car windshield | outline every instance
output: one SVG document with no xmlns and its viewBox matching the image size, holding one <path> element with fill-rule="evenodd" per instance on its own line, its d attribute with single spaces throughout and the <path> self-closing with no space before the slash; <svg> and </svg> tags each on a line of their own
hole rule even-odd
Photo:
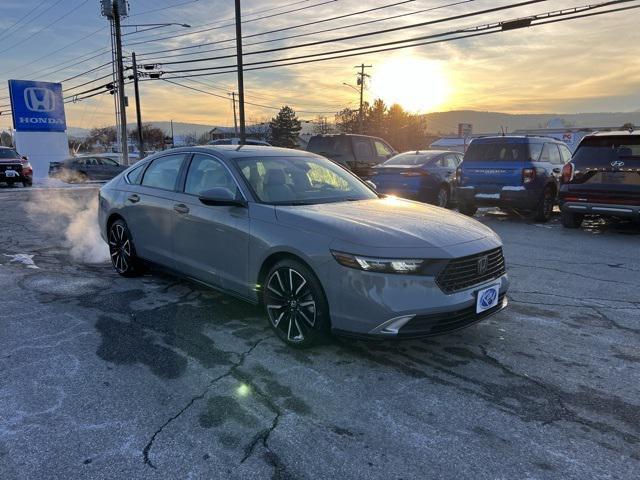
<svg viewBox="0 0 640 480">
<path fill-rule="evenodd" d="M 435 157 L 441 154 L 441 152 L 406 152 L 395 156 L 386 161 L 381 165 L 386 166 L 392 166 L 396 165 L 401 166 L 415 166 L 424 164 L 428 162 Z"/>
<path fill-rule="evenodd" d="M 261 202 L 272 204 L 293 205 L 313 204 L 370 199 L 377 198 L 376 194 L 352 174 L 330 161 L 322 158 L 312 157 L 243 157 L 236 160 L 241 172 Z"/>
<path fill-rule="evenodd" d="M 529 156 L 527 145 L 523 143 L 501 142 L 489 143 L 481 142 L 472 142 L 464 156 L 464 162 L 504 162 L 525 161 Z"/>
<path fill-rule="evenodd" d="M 606 136 L 585 138 L 579 146 L 572 160 L 576 165 L 587 164 L 595 166 L 597 165 L 606 166 L 613 161 L 628 159 L 633 160 L 640 160 L 640 135 L 632 136 Z"/>
<path fill-rule="evenodd" d="M 20 158 L 20 157 L 15 150 L 11 149 L 6 149 L 2 148 L 4 149 L 0 149 L 0 159 L 15 159 Z"/>
</svg>

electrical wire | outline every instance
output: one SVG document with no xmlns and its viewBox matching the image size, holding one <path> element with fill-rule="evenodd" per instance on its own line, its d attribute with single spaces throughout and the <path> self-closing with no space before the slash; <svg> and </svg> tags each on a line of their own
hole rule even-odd
<svg viewBox="0 0 640 480">
<path fill-rule="evenodd" d="M 4 30 L 3 33 L 0 33 L 0 39 L 5 37 L 18 25 L 26 18 L 49 0 L 43 0 L 35 6 L 24 15 L 17 20 L 11 25 Z"/>
</svg>

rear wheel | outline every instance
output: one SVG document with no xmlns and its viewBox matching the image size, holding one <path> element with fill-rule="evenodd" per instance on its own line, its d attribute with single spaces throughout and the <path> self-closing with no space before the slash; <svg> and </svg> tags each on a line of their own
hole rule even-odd
<svg viewBox="0 0 640 480">
<path fill-rule="evenodd" d="M 33 181 L 31 180 L 26 180 L 22 182 L 24 188 L 33 186 Z"/>
<path fill-rule="evenodd" d="M 263 293 L 263 300 L 270 326 L 279 338 L 290 346 L 301 348 L 309 347 L 317 343 L 328 332 L 330 323 L 329 319 L 327 302 L 319 281 L 308 267 L 295 260 L 282 260 L 272 267 L 267 275 Z"/>
<path fill-rule="evenodd" d="M 578 214 L 570 212 L 564 212 L 564 210 L 561 214 L 561 221 L 562 225 L 566 228 L 579 228 L 584 220 L 584 214 Z"/>
<path fill-rule="evenodd" d="M 464 203 L 460 202 L 458 206 L 458 208 L 459 212 L 463 214 L 468 216 L 472 216 L 477 212 L 477 208 L 476 206 L 472 204 Z"/>
<path fill-rule="evenodd" d="M 553 212 L 553 208 L 555 203 L 555 197 L 554 190 L 550 187 L 546 187 L 542 195 L 534 212 L 534 220 L 538 222 L 546 222 L 550 220 L 552 216 Z"/>
<path fill-rule="evenodd" d="M 450 203 L 450 196 L 448 186 L 442 185 L 439 189 L 436 198 L 436 205 L 442 208 L 448 208 Z"/>
<path fill-rule="evenodd" d="M 131 277 L 140 275 L 142 271 L 139 260 L 136 255 L 131 235 L 126 224 L 123 220 L 119 219 L 111 224 L 108 234 L 108 242 L 111 261 L 113 266 L 117 273 L 125 277 Z"/>
</svg>

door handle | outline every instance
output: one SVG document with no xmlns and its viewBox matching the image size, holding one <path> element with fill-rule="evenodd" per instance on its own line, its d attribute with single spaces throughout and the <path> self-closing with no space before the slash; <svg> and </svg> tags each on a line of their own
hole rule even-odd
<svg viewBox="0 0 640 480">
<path fill-rule="evenodd" d="M 128 197 L 128 200 L 133 203 L 137 203 L 140 199 L 139 195 L 135 194 L 133 194 Z"/>
<path fill-rule="evenodd" d="M 174 205 L 174 209 L 177 213 L 184 214 L 189 213 L 190 210 L 189 209 L 186 205 L 182 204 L 176 204 Z"/>
</svg>

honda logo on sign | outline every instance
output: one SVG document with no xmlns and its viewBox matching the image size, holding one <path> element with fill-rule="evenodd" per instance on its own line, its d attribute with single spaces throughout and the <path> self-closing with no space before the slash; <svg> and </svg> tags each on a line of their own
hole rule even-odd
<svg viewBox="0 0 640 480">
<path fill-rule="evenodd" d="M 56 96 L 54 92 L 48 88 L 36 87 L 24 88 L 24 102 L 28 110 L 35 112 L 52 112 L 56 107 Z"/>
</svg>

